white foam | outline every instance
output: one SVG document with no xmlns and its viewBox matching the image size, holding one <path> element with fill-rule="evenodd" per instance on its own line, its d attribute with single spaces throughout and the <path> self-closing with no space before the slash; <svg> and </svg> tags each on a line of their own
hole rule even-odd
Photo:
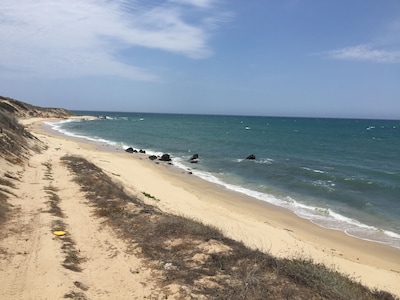
<svg viewBox="0 0 400 300">
<path fill-rule="evenodd" d="M 52 129 L 63 134 L 67 136 L 88 140 L 94 142 L 103 143 L 113 146 L 122 146 L 122 144 L 120 144 L 114 141 L 101 138 L 97 138 L 81 135 L 75 134 L 66 130 L 61 127 L 62 124 L 73 122 L 80 122 L 83 120 L 77 119 L 67 119 L 69 120 L 65 120 L 56 122 L 45 122 L 45 124 L 51 126 L 51 130 Z"/>
<path fill-rule="evenodd" d="M 364 224 L 354 219 L 345 216 L 336 212 L 329 208 L 325 208 L 308 205 L 298 202 L 294 199 L 288 196 L 282 199 L 270 194 L 259 192 L 235 185 L 224 182 L 212 174 L 203 171 L 193 170 L 193 174 L 210 182 L 218 184 L 232 190 L 249 196 L 290 210 L 300 217 L 309 220 L 319 226 L 333 230 L 339 230 L 344 232 L 347 234 L 357 238 L 390 245 L 394 247 L 400 248 L 400 234 L 389 231 L 379 230 L 376 227 Z"/>
<path fill-rule="evenodd" d="M 391 231 L 384 230 L 383 232 L 390 237 L 398 239 L 400 239 L 400 234 L 395 233 Z"/>
<path fill-rule="evenodd" d="M 321 170 L 308 168 L 309 167 L 302 167 L 302 169 L 316 173 L 319 173 L 324 174 L 325 172 Z"/>
<path fill-rule="evenodd" d="M 259 160 L 255 160 L 255 163 L 264 164 L 272 164 L 274 160 L 269 158 L 263 159 L 263 158 Z"/>
</svg>

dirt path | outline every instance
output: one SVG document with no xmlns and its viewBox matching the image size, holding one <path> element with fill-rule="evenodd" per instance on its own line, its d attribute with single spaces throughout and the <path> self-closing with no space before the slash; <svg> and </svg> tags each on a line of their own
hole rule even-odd
<svg viewBox="0 0 400 300">
<path fill-rule="evenodd" d="M 156 298 L 162 295 L 155 291 L 151 273 L 115 234 L 97 218 L 93 216 L 93 210 L 79 190 L 79 186 L 71 181 L 72 177 L 69 172 L 60 162 L 62 152 L 55 149 L 49 149 L 45 153 L 34 156 L 26 167 L 16 192 L 18 197 L 8 200 L 13 206 L 13 214 L 2 230 L 3 237 L 0 241 L 0 299 L 7 299 L 133 299 Z M 63 237 L 57 237 L 52 232 L 56 229 L 64 229 L 68 234 Z"/>
</svg>

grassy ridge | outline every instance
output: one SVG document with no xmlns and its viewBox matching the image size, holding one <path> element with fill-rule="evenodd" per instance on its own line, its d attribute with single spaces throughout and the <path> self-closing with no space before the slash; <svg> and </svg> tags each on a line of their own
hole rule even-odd
<svg viewBox="0 0 400 300">
<path fill-rule="evenodd" d="M 316 264 L 309 260 L 299 259 L 279 259 L 257 250 L 250 249 L 242 244 L 224 236 L 218 229 L 184 217 L 172 215 L 161 212 L 156 208 L 143 203 L 138 197 L 129 196 L 104 173 L 95 165 L 80 157 L 66 156 L 62 160 L 75 175 L 75 181 L 79 184 L 100 217 L 105 217 L 108 223 L 116 229 L 126 240 L 130 241 L 151 267 L 158 269 L 161 273 L 160 286 L 165 287 L 172 284 L 179 285 L 181 296 L 209 299 L 370 299 L 396 299 L 390 294 L 383 291 L 371 290 L 334 271 L 327 269 L 324 265 Z M 145 197 L 150 194 L 142 192 Z M 166 298 L 169 292 L 165 291 Z"/>
</svg>

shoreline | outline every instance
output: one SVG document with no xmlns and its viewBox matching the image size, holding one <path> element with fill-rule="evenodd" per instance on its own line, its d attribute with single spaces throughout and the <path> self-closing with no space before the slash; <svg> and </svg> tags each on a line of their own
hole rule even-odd
<svg viewBox="0 0 400 300">
<path fill-rule="evenodd" d="M 252 199 L 256 199 L 269 204 L 291 211 L 297 216 L 307 220 L 325 229 L 342 231 L 347 235 L 351 237 L 367 241 L 386 245 L 400 249 L 400 235 L 390 229 L 383 229 L 379 224 L 375 225 L 370 219 L 359 222 L 359 219 L 354 219 L 348 215 L 324 207 L 320 207 L 318 203 L 310 204 L 305 204 L 297 199 L 291 199 L 292 202 L 280 199 L 280 197 L 269 193 L 261 192 L 256 189 L 253 190 L 248 188 L 230 183 L 220 179 L 212 173 L 184 164 L 183 157 L 178 155 L 177 157 L 172 157 L 172 163 L 177 169 L 193 173 L 196 176 L 213 184 L 243 195 Z M 85 143 L 92 143 L 99 146 L 106 151 L 120 152 L 132 145 L 130 145 L 116 142 L 108 139 L 96 138 L 72 133 L 61 128 L 57 122 L 49 122 L 48 127 L 55 133 L 77 139 Z M 91 116 L 77 116 L 66 120 L 66 123 L 75 119 L 90 120 L 95 120 L 98 118 Z M 149 155 L 154 155 L 161 156 L 164 152 L 155 152 L 146 150 Z"/>
<path fill-rule="evenodd" d="M 157 164 L 149 160 L 146 155 L 125 153 L 112 150 L 113 146 L 102 146 L 95 142 L 69 136 L 43 127 L 43 123 L 53 121 L 48 119 L 28 119 L 20 121 L 34 134 L 48 145 L 50 150 L 56 150 L 58 156 L 69 154 L 83 156 L 102 169 L 131 193 L 148 192 L 161 201 L 149 203 L 165 211 L 198 220 L 221 229 L 224 234 L 249 246 L 269 253 L 275 256 L 292 258 L 297 257 L 310 259 L 346 274 L 372 288 L 383 289 L 400 296 L 400 249 L 356 238 L 339 231 L 327 229 L 299 217 L 290 211 L 201 179 L 173 166 L 161 163 Z"/>
</svg>

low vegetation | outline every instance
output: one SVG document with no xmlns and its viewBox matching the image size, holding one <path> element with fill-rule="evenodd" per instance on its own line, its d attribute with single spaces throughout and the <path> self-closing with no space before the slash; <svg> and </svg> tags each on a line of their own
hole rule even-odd
<svg viewBox="0 0 400 300">
<path fill-rule="evenodd" d="M 60 190 L 52 185 L 53 179 L 52 164 L 50 160 L 42 164 L 46 169 L 43 179 L 49 181 L 49 186 L 43 187 L 49 199 L 48 203 L 49 207 L 48 213 L 52 214 L 54 216 L 58 218 L 52 222 L 52 231 L 65 231 L 67 227 L 63 220 L 62 220 L 65 216 L 60 206 L 61 199 L 57 193 Z M 60 236 L 59 238 L 62 244 L 61 248 L 65 256 L 62 266 L 65 268 L 75 272 L 81 272 L 82 270 L 80 264 L 85 260 L 80 256 L 79 251 L 75 248 L 75 243 L 70 235 L 66 234 L 67 235 Z"/>
<path fill-rule="evenodd" d="M 0 224 L 5 220 L 7 212 L 9 211 L 9 204 L 7 203 L 7 199 L 8 199 L 10 195 L 16 196 L 16 195 L 12 190 L 16 189 L 16 185 L 10 180 L 15 178 L 11 177 L 9 173 L 5 173 L 4 176 L 6 178 L 0 178 Z"/>
<path fill-rule="evenodd" d="M 142 192 L 143 195 L 148 198 L 152 199 L 156 201 L 161 201 L 159 199 L 152 195 L 146 192 Z"/>
<path fill-rule="evenodd" d="M 8 196 L 4 193 L 0 191 L 0 225 L 4 222 L 6 215 L 9 210 L 9 205 L 7 204 L 7 200 Z"/>
<path fill-rule="evenodd" d="M 68 226 L 63 220 L 65 216 L 60 206 L 61 199 L 58 194 L 59 188 L 53 186 L 54 179 L 51 160 L 41 164 L 46 168 L 42 179 L 49 181 L 49 185 L 44 187 L 44 190 L 49 200 L 47 202 L 49 209 L 47 212 L 57 218 L 51 222 L 51 231 L 54 232 L 66 230 Z M 64 255 L 64 259 L 61 264 L 64 268 L 74 272 L 82 272 L 81 264 L 86 260 L 80 254 L 79 250 L 77 250 L 76 245 L 71 235 L 66 232 L 66 234 L 58 236 L 57 238 L 61 245 L 61 250 Z M 87 298 L 84 292 L 88 290 L 87 286 L 76 280 L 73 284 L 81 291 L 71 291 L 65 294 L 63 298 L 69 299 L 82 300 L 86 300 Z"/>
<path fill-rule="evenodd" d="M 128 195 L 95 165 L 80 157 L 66 156 L 62 160 L 75 175 L 75 181 L 79 183 L 87 198 L 96 209 L 98 216 L 103 217 L 122 237 L 131 242 L 135 252 L 143 256 L 151 267 L 156 268 L 162 275 L 159 285 L 165 288 L 165 297 L 168 297 L 167 287 L 173 284 L 179 286 L 182 297 L 202 299 L 396 299 L 391 294 L 381 291 L 371 290 L 337 272 L 306 259 L 279 259 L 257 250 L 250 249 L 242 244 L 224 236 L 218 229 L 184 217 L 163 213 L 156 208 L 146 204 L 137 197 Z M 151 198 L 149 194 L 141 193 L 146 197 Z"/>
</svg>

